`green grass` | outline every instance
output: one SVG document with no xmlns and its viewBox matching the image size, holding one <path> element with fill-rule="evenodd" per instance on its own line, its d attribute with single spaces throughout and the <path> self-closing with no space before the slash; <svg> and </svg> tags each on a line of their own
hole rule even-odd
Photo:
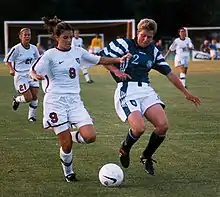
<svg viewBox="0 0 220 197">
<path fill-rule="evenodd" d="M 146 122 L 148 130 L 131 151 L 131 166 L 125 170 L 125 181 L 122 187 L 116 188 L 107 188 L 100 185 L 98 178 L 98 171 L 105 164 L 111 162 L 118 164 L 118 151 L 120 144 L 128 130 L 128 124 L 121 122 L 114 111 L 113 98 L 115 84 L 106 71 L 98 67 L 90 70 L 95 83 L 87 85 L 82 77 L 81 84 L 82 91 L 81 95 L 88 110 L 95 121 L 95 126 L 97 130 L 97 140 L 94 144 L 84 145 L 73 144 L 73 162 L 80 182 L 69 184 L 64 182 L 59 157 L 58 141 L 54 133 L 42 130 L 42 91 L 40 95 L 40 102 L 37 115 L 39 121 L 35 123 L 28 123 L 27 118 L 27 105 L 21 105 L 15 113 L 11 108 L 11 99 L 15 92 L 12 78 L 8 76 L 8 70 L 0 64 L 0 90 L 1 94 L 0 111 L 0 153 L 1 157 L 0 168 L 0 197 L 61 197 L 65 196 L 100 197 L 171 197 L 220 197 L 220 104 L 219 100 L 220 94 L 219 78 L 220 74 L 220 67 L 218 62 L 197 62 L 191 64 L 188 77 L 188 83 L 190 91 L 201 98 L 202 104 L 197 108 L 187 101 L 182 94 L 169 83 L 166 78 L 153 72 L 151 77 L 153 86 L 166 104 L 166 112 L 169 119 L 170 128 L 166 139 L 155 155 L 156 162 L 156 176 L 152 177 L 144 173 L 143 168 L 139 161 L 139 156 L 145 147 L 153 128 L 150 124 Z"/>
</svg>

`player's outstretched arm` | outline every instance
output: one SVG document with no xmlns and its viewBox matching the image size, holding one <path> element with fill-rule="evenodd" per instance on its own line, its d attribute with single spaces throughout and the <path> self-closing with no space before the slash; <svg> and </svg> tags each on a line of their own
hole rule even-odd
<svg viewBox="0 0 220 197">
<path fill-rule="evenodd" d="M 179 79 L 177 75 L 172 71 L 167 75 L 167 77 L 171 82 L 172 83 L 180 90 L 183 92 L 187 100 L 191 101 L 192 102 L 197 106 L 198 104 L 199 106 L 201 102 L 199 98 L 195 96 L 194 96 L 183 86 L 181 81 Z"/>
<path fill-rule="evenodd" d="M 102 56 L 99 61 L 99 64 L 112 64 L 119 63 L 123 63 L 128 59 L 132 57 L 133 56 L 129 53 L 127 53 L 127 54 L 119 58 L 120 57 L 114 58 L 113 58 Z"/>
</svg>

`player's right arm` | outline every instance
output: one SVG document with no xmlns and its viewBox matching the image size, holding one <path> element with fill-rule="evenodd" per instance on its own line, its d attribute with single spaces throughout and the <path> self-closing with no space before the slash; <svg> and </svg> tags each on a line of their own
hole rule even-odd
<svg viewBox="0 0 220 197">
<path fill-rule="evenodd" d="M 17 49 L 16 47 L 12 47 L 11 49 L 5 57 L 4 60 L 5 63 L 8 67 L 10 71 L 10 75 L 13 76 L 15 75 L 15 69 L 14 69 L 12 64 L 16 61 L 17 53 Z"/>
<path fill-rule="evenodd" d="M 44 80 L 44 76 L 47 74 L 47 70 L 49 66 L 49 62 L 48 53 L 45 53 L 45 54 L 39 57 L 33 64 L 30 69 L 30 75 L 32 79 L 37 80 Z"/>
<path fill-rule="evenodd" d="M 176 50 L 176 46 L 177 46 L 176 42 L 176 38 L 170 46 L 167 52 L 164 56 L 165 60 L 166 59 L 168 55 L 172 52 Z"/>
</svg>

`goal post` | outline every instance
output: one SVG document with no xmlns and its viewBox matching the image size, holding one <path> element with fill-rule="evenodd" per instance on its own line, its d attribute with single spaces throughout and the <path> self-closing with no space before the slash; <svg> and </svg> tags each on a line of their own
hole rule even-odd
<svg viewBox="0 0 220 197">
<path fill-rule="evenodd" d="M 192 42 L 194 42 L 195 48 L 198 49 L 205 39 L 209 40 L 210 41 L 214 38 L 218 41 L 220 41 L 220 27 L 216 26 L 217 27 L 184 27 L 184 28 L 186 31 L 186 35 L 191 38 Z"/>
<path fill-rule="evenodd" d="M 119 20 L 85 20 L 69 21 L 65 21 L 68 23 L 72 25 L 74 30 L 75 29 L 79 29 L 81 34 L 92 34 L 96 33 L 103 34 L 105 43 L 104 44 L 109 42 L 112 40 L 118 38 L 116 37 L 134 38 L 136 30 L 135 25 L 135 20 L 133 19 L 121 19 Z M 26 28 L 30 28 L 32 32 L 32 43 L 35 44 L 38 42 L 38 35 L 43 35 L 47 34 L 47 32 L 43 27 L 43 21 L 4 21 L 4 36 L 5 54 L 7 54 L 10 48 L 19 42 L 18 35 L 18 31 L 19 33 L 20 29 L 26 27 Z"/>
</svg>

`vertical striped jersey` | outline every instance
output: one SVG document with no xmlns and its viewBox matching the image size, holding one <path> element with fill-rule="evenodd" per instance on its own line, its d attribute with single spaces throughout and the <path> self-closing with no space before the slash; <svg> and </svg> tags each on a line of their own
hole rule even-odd
<svg viewBox="0 0 220 197">
<path fill-rule="evenodd" d="M 128 60 L 124 63 L 114 65 L 121 70 L 120 71 L 124 72 L 130 75 L 132 79 L 125 79 L 128 81 L 139 82 L 143 82 L 150 83 L 149 77 L 149 73 L 151 69 L 152 69 L 156 70 L 162 74 L 167 75 L 171 70 L 170 66 L 168 64 L 160 52 L 157 48 L 153 43 L 151 43 L 147 46 L 143 48 L 137 45 L 136 39 L 126 39 L 120 38 L 110 42 L 99 54 L 102 56 L 113 57 L 121 57 L 128 53 L 130 53 L 134 56 Z M 114 73 L 111 73 L 116 82 L 122 82 L 119 78 L 114 75 Z"/>
</svg>

